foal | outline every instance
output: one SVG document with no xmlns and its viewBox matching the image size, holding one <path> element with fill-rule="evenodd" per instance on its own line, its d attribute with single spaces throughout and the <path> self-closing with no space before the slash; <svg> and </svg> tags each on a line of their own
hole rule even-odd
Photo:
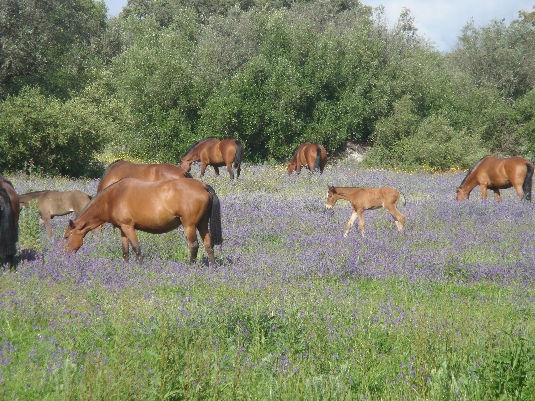
<svg viewBox="0 0 535 401">
<path fill-rule="evenodd" d="M 364 225 L 364 211 L 367 210 L 377 209 L 383 207 L 391 213 L 394 218 L 398 231 L 402 231 L 404 225 L 405 217 L 397 210 L 396 205 L 401 197 L 405 206 L 405 198 L 398 190 L 388 187 L 373 188 L 363 187 L 340 187 L 328 186 L 328 191 L 326 203 L 326 208 L 331 209 L 339 199 L 347 200 L 351 203 L 353 210 L 352 214 L 348 222 L 343 237 L 347 237 L 349 229 L 352 227 L 358 216 L 360 229 L 363 238 L 365 234 Z"/>
</svg>

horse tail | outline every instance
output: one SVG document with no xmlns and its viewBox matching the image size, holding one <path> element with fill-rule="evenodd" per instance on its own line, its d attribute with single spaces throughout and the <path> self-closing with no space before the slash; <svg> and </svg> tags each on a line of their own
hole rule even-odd
<svg viewBox="0 0 535 401">
<path fill-rule="evenodd" d="M 233 163 L 233 167 L 236 168 L 238 167 L 241 162 L 243 151 L 243 147 L 242 143 L 238 140 L 236 140 L 236 151 Z"/>
<path fill-rule="evenodd" d="M 210 185 L 206 184 L 205 186 L 207 190 L 212 196 L 212 204 L 210 218 L 210 228 L 209 228 L 211 239 L 213 245 L 221 245 L 223 241 L 222 234 L 221 216 L 220 207 L 220 201 L 214 189 Z"/>
<path fill-rule="evenodd" d="M 10 256 L 16 254 L 16 243 L 18 239 L 18 227 L 16 227 L 14 213 L 9 195 L 6 189 L 0 186 L 0 255 L 5 256 Z"/>
<path fill-rule="evenodd" d="M 406 204 L 406 198 L 404 194 L 400 191 L 398 189 L 398 191 L 400 195 L 400 199 L 402 200 L 403 204 L 404 207 Z"/>
<path fill-rule="evenodd" d="M 530 163 L 526 163 L 527 172 L 522 186 L 524 195 L 524 199 L 531 201 L 532 183 L 532 181 L 534 169 L 533 165 Z"/>
<path fill-rule="evenodd" d="M 319 146 L 316 149 L 316 157 L 313 170 L 316 171 L 316 170 L 320 170 L 321 156 L 321 150 Z"/>
</svg>

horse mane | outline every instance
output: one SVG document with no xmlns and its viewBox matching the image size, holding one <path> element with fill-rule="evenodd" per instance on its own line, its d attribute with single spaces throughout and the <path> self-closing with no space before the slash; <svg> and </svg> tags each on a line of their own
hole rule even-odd
<svg viewBox="0 0 535 401">
<path fill-rule="evenodd" d="M 208 137 L 203 139 L 202 139 L 198 141 L 189 147 L 185 153 L 183 157 L 187 156 L 192 150 L 203 142 L 212 139 L 218 139 L 214 137 Z"/>
<path fill-rule="evenodd" d="M 88 195 L 90 199 L 90 202 L 87 203 L 81 211 L 80 209 L 80 211 L 75 218 L 75 220 L 80 216 L 84 213 L 85 209 L 89 206 L 92 200 L 96 198 L 101 194 L 108 190 L 108 189 L 112 187 L 119 182 L 125 179 L 126 178 L 131 178 L 129 177 L 124 177 L 119 180 L 111 184 L 105 188 L 95 194 L 95 196 L 90 196 Z"/>
<path fill-rule="evenodd" d="M 461 183 L 460 186 L 462 186 L 465 182 L 467 178 L 473 171 L 485 158 L 489 157 L 489 155 L 485 156 L 475 163 L 467 172 L 467 173 Z"/>
</svg>

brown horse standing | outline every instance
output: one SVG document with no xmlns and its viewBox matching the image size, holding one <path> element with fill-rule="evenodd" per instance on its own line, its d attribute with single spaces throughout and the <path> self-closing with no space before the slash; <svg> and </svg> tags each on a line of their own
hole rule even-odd
<svg viewBox="0 0 535 401">
<path fill-rule="evenodd" d="M 365 233 L 364 226 L 364 211 L 372 209 L 384 208 L 389 211 L 394 218 L 398 231 L 402 231 L 405 219 L 404 215 L 399 212 L 396 207 L 401 196 L 403 199 L 403 204 L 405 204 L 405 198 L 398 190 L 388 187 L 375 188 L 361 187 L 338 187 L 328 186 L 328 191 L 326 203 L 326 208 L 331 209 L 339 199 L 347 200 L 352 204 L 353 212 L 348 222 L 343 237 L 347 237 L 349 229 L 352 227 L 358 216 L 361 233 L 363 237 Z"/>
<path fill-rule="evenodd" d="M 226 166 L 231 179 L 234 179 L 233 167 L 236 171 L 236 178 L 239 177 L 241 170 L 241 163 L 244 151 L 243 146 L 239 140 L 233 139 L 218 140 L 217 138 L 211 137 L 201 140 L 190 147 L 180 161 L 180 166 L 189 172 L 193 162 L 200 161 L 201 165 L 201 170 L 200 175 L 203 176 L 208 165 L 213 166 L 216 175 L 219 176 L 219 167 Z"/>
<path fill-rule="evenodd" d="M 149 182 L 164 181 L 172 179 L 187 178 L 192 178 L 192 176 L 181 167 L 171 164 L 164 163 L 160 164 L 144 164 L 134 163 L 124 160 L 117 160 L 108 166 L 101 179 L 98 186 L 97 191 L 98 192 L 123 178 L 129 177 L 138 179 Z"/>
<path fill-rule="evenodd" d="M 92 199 L 89 195 L 79 190 L 65 191 L 45 190 L 43 191 L 37 191 L 19 195 L 19 202 L 21 207 L 28 207 L 32 200 L 37 199 L 38 203 L 37 206 L 40 217 L 45 226 L 48 237 L 50 240 L 52 237 L 51 219 L 56 216 L 61 216 L 72 213 L 78 214 L 87 204 Z"/>
<path fill-rule="evenodd" d="M 11 182 L 0 175 L 0 257 L 4 258 L 8 265 L 10 271 L 14 269 L 14 256 L 16 253 L 16 244 L 18 240 L 18 225 L 20 208 L 18 196 Z"/>
<path fill-rule="evenodd" d="M 479 161 L 470 168 L 457 190 L 456 200 L 465 200 L 469 199 L 470 192 L 479 184 L 483 200 L 487 198 L 487 189 L 491 189 L 495 194 L 497 200 L 501 202 L 500 189 L 514 188 L 521 199 L 531 200 L 532 182 L 534 167 L 532 163 L 526 159 L 520 157 L 498 158 L 490 156 L 486 156 Z"/>
<path fill-rule="evenodd" d="M 146 182 L 133 178 L 125 178 L 100 191 L 81 212 L 74 221 L 70 220 L 64 236 L 67 251 L 76 251 L 83 245 L 83 239 L 88 232 L 107 222 L 120 229 L 124 261 L 128 261 L 130 243 L 139 261 L 143 260 L 135 229 L 156 234 L 166 233 L 182 225 L 187 237 L 191 263 L 196 261 L 198 250 L 197 229 L 202 239 L 211 264 L 215 263 L 213 245 L 222 244 L 222 236 L 219 198 L 210 186 L 193 179 L 179 179 L 157 182 Z"/>
<path fill-rule="evenodd" d="M 303 142 L 297 149 L 292 160 L 288 164 L 288 174 L 291 175 L 295 170 L 299 174 L 301 170 L 302 166 L 308 167 L 311 173 L 312 171 L 319 170 L 322 174 L 327 161 L 327 154 L 325 149 L 322 145 L 308 142 Z"/>
</svg>

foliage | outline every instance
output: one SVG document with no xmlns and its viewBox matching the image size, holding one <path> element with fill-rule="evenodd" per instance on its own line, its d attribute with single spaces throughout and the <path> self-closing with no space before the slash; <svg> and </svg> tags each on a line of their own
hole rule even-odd
<svg viewBox="0 0 535 401">
<path fill-rule="evenodd" d="M 36 171 L 44 173 L 77 176 L 94 174 L 98 167 L 94 163 L 95 157 L 103 148 L 105 141 L 103 134 L 103 122 L 99 117 L 98 109 L 84 99 L 74 98 L 65 102 L 43 95 L 40 90 L 27 88 L 16 97 L 10 97 L 0 105 L 0 147 L 4 150 L 0 158 L 0 168 L 9 171 Z"/>
<path fill-rule="evenodd" d="M 101 37 L 106 28 L 106 9 L 103 1 L 83 0 L 42 0 L 38 1 L 12 0 L 0 0 L 0 67 L 0 99 L 4 99 L 8 94 L 15 95 L 26 85 L 40 86 L 44 92 L 63 98 L 68 97 L 70 91 L 81 90 L 87 82 L 93 80 L 96 69 L 103 67 L 98 58 Z"/>
<path fill-rule="evenodd" d="M 397 168 L 414 169 L 418 163 L 431 163 L 433 169 L 463 166 L 475 156 L 468 154 L 478 142 L 480 152 L 530 156 L 533 152 L 533 116 L 529 111 L 534 82 L 533 68 L 534 58 L 533 12 L 523 11 L 509 26 L 499 20 L 479 29 L 470 23 L 462 30 L 457 47 L 450 54 L 440 54 L 418 31 L 410 10 L 403 9 L 394 27 L 388 24 L 382 7 L 374 9 L 357 1 L 335 0 L 296 0 L 288 1 L 256 0 L 208 2 L 204 0 L 130 0 L 119 16 L 106 20 L 104 3 L 92 0 L 77 0 L 64 7 L 62 0 L 29 3 L 18 0 L 0 0 L 1 66 L 0 101 L 21 97 L 28 86 L 38 89 L 53 104 L 76 102 L 99 112 L 93 117 L 104 144 L 94 147 L 102 161 L 125 156 L 140 161 L 175 162 L 193 142 L 208 136 L 238 138 L 244 143 L 246 161 L 286 161 L 303 140 L 323 143 L 331 157 L 341 153 L 350 141 L 377 147 L 367 162 L 380 167 L 382 162 Z M 428 142 L 445 136 L 452 139 L 440 153 L 457 155 L 453 157 L 425 156 L 432 147 Z M 78 131 L 77 121 L 63 122 L 63 131 Z M 49 149 L 52 160 L 61 159 L 64 148 Z M 3 125 L 13 132 L 1 132 L 2 137 L 16 137 L 15 124 Z M 12 170 L 20 168 L 20 163 L 12 161 L 1 165 Z M 400 140 L 409 151 L 398 154 Z M 456 165 L 443 166 L 444 159 Z"/>
</svg>

